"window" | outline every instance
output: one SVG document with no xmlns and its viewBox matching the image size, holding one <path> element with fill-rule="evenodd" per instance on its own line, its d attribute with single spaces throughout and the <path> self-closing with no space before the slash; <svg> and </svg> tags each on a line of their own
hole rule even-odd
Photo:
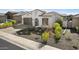
<svg viewBox="0 0 79 59">
<path fill-rule="evenodd" d="M 43 18 L 42 21 L 43 26 L 44 25 L 48 25 L 48 18 Z"/>
</svg>

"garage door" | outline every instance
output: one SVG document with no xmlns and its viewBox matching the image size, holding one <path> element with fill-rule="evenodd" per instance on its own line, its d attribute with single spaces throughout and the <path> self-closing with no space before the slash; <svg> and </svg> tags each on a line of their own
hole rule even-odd
<svg viewBox="0 0 79 59">
<path fill-rule="evenodd" d="M 27 25 L 32 26 L 32 18 L 24 18 L 24 25 Z"/>
</svg>

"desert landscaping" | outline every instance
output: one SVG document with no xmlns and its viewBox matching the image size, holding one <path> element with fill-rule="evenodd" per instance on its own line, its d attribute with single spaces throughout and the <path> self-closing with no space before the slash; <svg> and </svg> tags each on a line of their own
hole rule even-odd
<svg viewBox="0 0 79 59">
<path fill-rule="evenodd" d="M 73 15 L 63 15 L 56 12 L 48 12 L 37 9 L 32 11 L 26 12 L 17 12 L 19 13 L 15 12 L 11 13 L 12 12 L 8 12 L 4 15 L 1 15 L 0 18 L 1 19 L 0 21 L 1 25 L 0 23 L 0 31 L 11 34 L 12 35 L 16 35 L 14 36 L 20 37 L 36 42 L 41 43 L 40 47 L 38 48 L 41 48 L 45 46 L 43 43 L 42 45 L 42 41 L 41 37 L 42 33 L 46 30 L 44 29 L 49 29 L 49 32 L 52 33 L 49 38 L 46 45 L 49 45 L 49 46 L 57 48 L 63 50 L 78 50 L 79 48 L 79 21 L 78 23 L 79 18 L 79 14 Z M 60 38 L 59 39 L 58 43 L 55 43 L 56 38 Z M 16 39 L 15 37 L 14 39 Z M 30 45 L 32 45 L 31 43 Z M 1 17 L 2 16 L 4 17 Z"/>
</svg>

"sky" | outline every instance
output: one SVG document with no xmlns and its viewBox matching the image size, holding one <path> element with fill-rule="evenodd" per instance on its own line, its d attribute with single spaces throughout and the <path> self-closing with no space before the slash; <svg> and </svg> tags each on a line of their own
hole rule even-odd
<svg viewBox="0 0 79 59">
<path fill-rule="evenodd" d="M 58 0 L 0 0 L 0 13 L 6 13 L 8 11 L 30 11 L 37 8 L 37 9 L 41 9 L 45 10 L 49 12 L 57 12 L 61 14 L 79 14 L 79 7 L 78 3 L 79 5 L 79 0 L 60 0 L 62 1 Z"/>
<path fill-rule="evenodd" d="M 51 12 L 49 11 L 54 11 L 59 13 L 62 14 L 79 14 L 79 9 L 51 9 L 47 10 L 47 11 Z"/>
<path fill-rule="evenodd" d="M 40 10 L 44 10 L 48 12 L 57 12 L 61 14 L 79 14 L 79 9 L 42 9 Z M 6 13 L 8 11 L 17 11 L 15 12 L 24 11 L 31 11 L 35 9 L 0 9 L 0 13 Z"/>
</svg>

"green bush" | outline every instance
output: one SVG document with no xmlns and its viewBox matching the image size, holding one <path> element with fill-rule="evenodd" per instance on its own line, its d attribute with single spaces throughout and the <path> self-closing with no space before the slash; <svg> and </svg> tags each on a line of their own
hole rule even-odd
<svg viewBox="0 0 79 59">
<path fill-rule="evenodd" d="M 9 26 L 9 22 L 6 22 L 6 26 L 8 27 Z"/>
<path fill-rule="evenodd" d="M 54 23 L 54 27 L 55 39 L 58 40 L 61 38 L 62 32 L 62 28 L 59 23 Z"/>
<path fill-rule="evenodd" d="M 12 26 L 13 25 L 12 22 L 9 22 L 9 26 Z"/>
<path fill-rule="evenodd" d="M 54 29 L 59 26 L 61 25 L 58 23 L 54 23 L 53 29 L 54 27 Z"/>
<path fill-rule="evenodd" d="M 16 20 L 11 20 L 13 21 L 2 23 L 4 24 L 0 24 L 0 28 L 3 28 L 11 26 L 15 24 L 16 22 Z"/>
<path fill-rule="evenodd" d="M 62 32 L 62 27 L 58 26 L 55 28 L 55 33 L 58 32 Z"/>
<path fill-rule="evenodd" d="M 63 23 L 62 20 L 58 19 L 57 21 L 56 19 L 56 23 L 59 23 L 62 28 Z"/>
<path fill-rule="evenodd" d="M 0 23 L 0 28 L 2 28 L 2 25 Z"/>
<path fill-rule="evenodd" d="M 15 24 L 16 22 L 16 20 L 11 20 L 12 24 Z"/>
<path fill-rule="evenodd" d="M 62 29 L 59 25 L 58 27 L 56 27 L 55 32 L 55 36 L 58 40 L 59 37 L 60 40 L 61 37 Z"/>
<path fill-rule="evenodd" d="M 2 28 L 8 27 L 7 26 L 5 22 L 2 26 Z"/>
</svg>

